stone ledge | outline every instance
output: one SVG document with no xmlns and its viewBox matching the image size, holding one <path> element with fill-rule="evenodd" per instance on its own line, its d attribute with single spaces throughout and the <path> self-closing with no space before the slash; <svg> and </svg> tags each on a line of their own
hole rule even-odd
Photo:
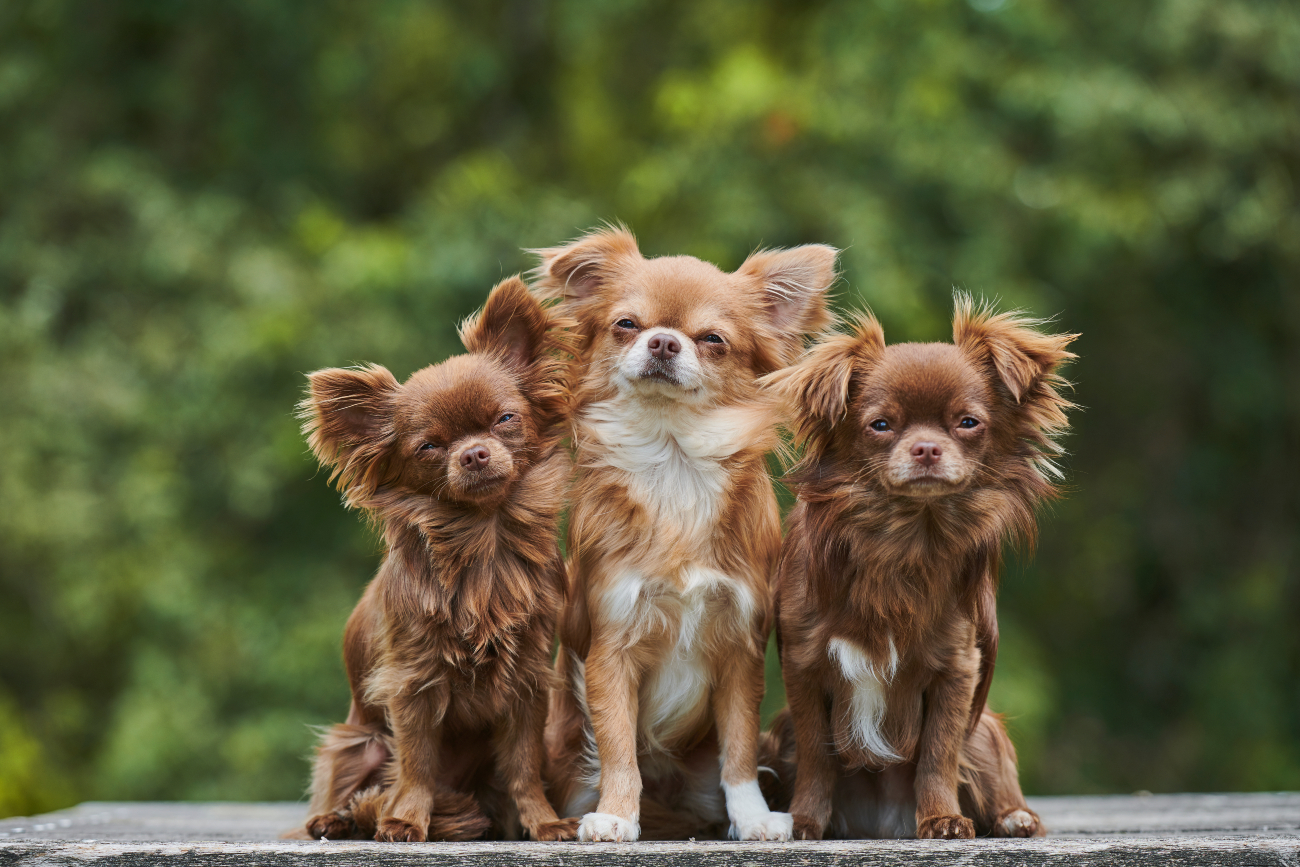
<svg viewBox="0 0 1300 867">
<path fill-rule="evenodd" d="M 773 865 L 872 865 L 904 862 L 923 865 L 1154 864 L 1223 864 L 1300 865 L 1300 793 L 1259 793 L 1255 794 L 1055 797 L 1029 799 L 1054 834 L 1037 840 L 913 841 L 836 841 L 780 844 L 708 842 L 615 844 L 449 843 L 399 844 L 282 841 L 277 836 L 303 821 L 303 804 L 197 803 L 89 803 L 45 816 L 0 820 L 0 867 L 11 865 L 219 865 L 241 863 L 284 865 L 352 865 L 362 862 L 384 865 L 520 865 L 550 863 L 579 867 L 633 863 L 662 866 L 708 863 L 746 867 Z"/>
<path fill-rule="evenodd" d="M 183 844 L 12 842 L 0 847 L 0 865 L 123 865 L 193 865 L 197 867 L 242 864 L 298 866 L 367 864 L 439 867 L 472 864 L 517 867 L 532 864 L 555 864 L 576 867 L 634 864 L 662 867 L 697 867 L 702 864 L 743 867 L 846 867 L 850 865 L 1061 865 L 1295 865 L 1300 857 L 1300 839 L 1281 836 L 1195 836 L 1082 839 L 939 841 L 862 841 L 771 844 L 737 843 L 538 844 L 526 843 L 425 844 L 335 843 L 308 842 L 269 844 L 191 843 Z"/>
</svg>

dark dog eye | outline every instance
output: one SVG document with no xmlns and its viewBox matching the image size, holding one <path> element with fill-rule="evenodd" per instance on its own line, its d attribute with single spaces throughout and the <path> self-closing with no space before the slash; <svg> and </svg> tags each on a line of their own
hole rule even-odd
<svg viewBox="0 0 1300 867">
<path fill-rule="evenodd" d="M 425 442 L 418 449 L 420 452 L 434 450 L 438 448 L 435 444 Z"/>
<path fill-rule="evenodd" d="M 874 430 L 881 432 L 889 431 L 891 429 L 887 420 L 883 419 L 878 419 L 872 422 L 868 425 Z"/>
<path fill-rule="evenodd" d="M 977 419 L 968 416 L 963 418 L 959 423 L 960 428 L 970 429 L 977 427 L 980 423 Z"/>
<path fill-rule="evenodd" d="M 498 424 L 507 422 L 511 420 L 515 417 L 513 413 L 506 413 L 498 419 Z"/>
<path fill-rule="evenodd" d="M 716 344 L 721 344 L 725 341 L 717 334 L 711 333 L 704 336 L 702 339 L 705 342 Z"/>
<path fill-rule="evenodd" d="M 615 323 L 617 327 L 627 329 L 636 329 L 637 327 L 635 323 L 630 319 L 624 318 Z"/>
</svg>

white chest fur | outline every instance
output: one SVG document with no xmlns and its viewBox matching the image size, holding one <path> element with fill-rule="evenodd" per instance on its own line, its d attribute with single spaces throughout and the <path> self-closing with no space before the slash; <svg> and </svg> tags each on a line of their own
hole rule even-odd
<svg viewBox="0 0 1300 867">
<path fill-rule="evenodd" d="M 751 411 L 739 409 L 711 409 L 664 400 L 646 400 L 622 396 L 591 405 L 582 416 L 580 434 L 592 438 L 593 461 L 622 472 L 629 497 L 650 512 L 656 524 L 669 523 L 689 536 L 709 535 L 718 521 L 722 501 L 730 482 L 728 469 L 723 462 L 754 442 L 756 432 Z"/>
<path fill-rule="evenodd" d="M 640 694 L 639 730 L 649 746 L 661 748 L 695 726 L 709 710 L 709 698 L 720 667 L 725 668 L 728 648 L 751 630 L 758 603 L 747 586 L 713 569 L 693 566 L 672 580 L 625 573 L 610 583 L 593 613 L 600 627 L 623 646 L 643 645 L 657 649 L 657 658 L 647 667 Z"/>
<path fill-rule="evenodd" d="M 849 731 L 854 742 L 869 753 L 886 760 L 901 760 L 881 731 L 886 711 L 886 686 L 894 677 L 899 661 L 893 641 L 889 642 L 890 658 L 886 664 L 878 665 L 854 643 L 842 638 L 833 638 L 828 644 L 828 654 L 850 685 L 851 695 L 849 706 Z"/>
</svg>

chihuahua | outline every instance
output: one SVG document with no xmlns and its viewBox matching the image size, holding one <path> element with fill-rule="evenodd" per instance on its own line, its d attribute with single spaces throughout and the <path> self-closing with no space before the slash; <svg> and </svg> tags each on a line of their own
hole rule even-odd
<svg viewBox="0 0 1300 867">
<path fill-rule="evenodd" d="M 803 347 L 803 335 L 826 324 L 825 292 L 835 278 L 836 250 L 821 245 L 757 252 L 731 274 L 691 256 L 644 258 L 629 231 L 612 228 L 594 232 L 566 246 L 540 251 L 539 284 L 578 325 L 573 434 L 578 466 L 568 528 L 569 590 L 560 628 L 559 675 L 547 727 L 548 774 L 557 803 L 570 815 L 583 813 L 578 836 L 583 841 L 632 841 L 642 838 L 729 836 L 746 840 L 786 840 L 792 832 L 790 815 L 770 812 L 758 787 L 756 758 L 765 644 L 771 624 L 770 581 L 780 542 L 779 514 L 766 461 L 777 442 L 775 404 L 761 393 L 756 380 L 792 361 Z"/>
<path fill-rule="evenodd" d="M 314 371 L 302 409 L 311 448 L 339 486 L 347 506 L 364 510 L 382 530 L 387 554 L 345 627 L 344 656 L 353 702 L 346 722 L 325 732 L 315 760 L 307 834 L 314 839 L 370 837 L 383 841 L 460 840 L 486 836 L 550 841 L 574 838 L 577 820 L 559 820 L 546 798 L 541 777 L 553 638 L 565 582 L 555 533 L 572 464 L 560 444 L 569 396 L 565 385 L 564 322 L 535 298 L 517 276 L 494 287 L 481 313 L 461 326 L 460 337 L 468 353 L 417 371 L 402 385 L 382 366 Z"/>
<path fill-rule="evenodd" d="M 1074 355 L 1065 349 L 1078 336 L 1041 333 L 1035 320 L 975 308 L 969 298 L 958 295 L 952 343 L 885 345 L 882 328 L 869 314 L 858 317 L 853 333 L 829 335 L 796 364 L 767 377 L 764 382 L 786 405 L 805 455 L 791 474 L 798 496 L 780 558 L 777 581 L 778 635 L 790 714 L 774 727 L 778 769 L 795 761 L 792 813 L 796 838 L 859 837 L 969 838 L 977 834 L 1036 837 L 1045 831 L 1021 795 L 1014 751 L 1000 720 L 985 708 L 997 650 L 996 592 L 1003 543 L 1033 544 L 1036 506 L 1056 495 L 1058 437 L 1068 425 L 1059 366 Z"/>
</svg>

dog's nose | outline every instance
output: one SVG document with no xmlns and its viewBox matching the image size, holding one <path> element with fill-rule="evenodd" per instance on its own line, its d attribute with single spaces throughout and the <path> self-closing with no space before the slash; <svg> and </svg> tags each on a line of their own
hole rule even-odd
<svg viewBox="0 0 1300 867">
<path fill-rule="evenodd" d="M 477 471 L 488 465 L 491 459 L 491 455 L 489 451 L 486 447 L 480 445 L 468 448 L 461 453 L 459 460 L 461 466 L 467 470 L 473 471 Z"/>
<path fill-rule="evenodd" d="M 925 467 L 929 467 L 937 463 L 942 454 L 942 450 L 938 444 L 933 442 L 917 442 L 912 448 L 910 453 L 914 459 Z"/>
<path fill-rule="evenodd" d="M 647 343 L 647 348 L 654 357 L 664 361 L 670 360 L 681 351 L 681 343 L 674 337 L 666 333 L 660 333 L 652 336 Z"/>
</svg>

